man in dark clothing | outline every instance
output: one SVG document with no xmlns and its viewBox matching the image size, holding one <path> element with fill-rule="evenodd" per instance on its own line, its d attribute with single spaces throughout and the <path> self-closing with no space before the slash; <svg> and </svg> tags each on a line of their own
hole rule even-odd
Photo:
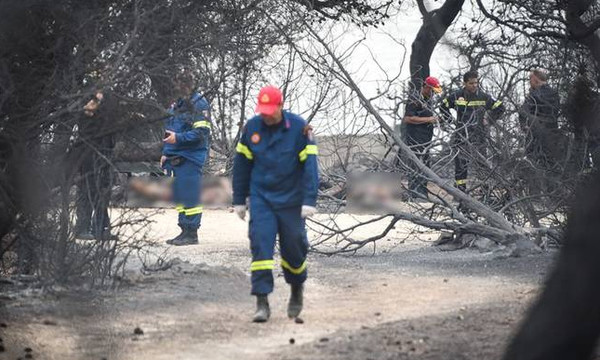
<svg viewBox="0 0 600 360">
<path fill-rule="evenodd" d="M 587 162 L 591 156 L 592 163 L 587 165 L 591 165 L 596 169 L 600 169 L 600 93 L 594 90 L 596 86 L 593 82 L 580 74 L 576 79 L 570 91 L 565 103 L 565 116 L 568 121 L 569 127 L 573 130 L 576 141 L 581 141 L 576 147 L 584 147 L 589 153 L 589 157 L 576 148 L 577 153 L 582 155 L 583 160 Z"/>
<path fill-rule="evenodd" d="M 550 168 L 559 163 L 560 153 L 564 150 L 557 146 L 558 126 L 558 119 L 560 104 L 560 98 L 558 92 L 550 87 L 547 83 L 547 75 L 543 72 L 539 70 L 533 70 L 530 74 L 530 91 L 519 113 L 519 119 L 520 125 L 525 135 L 525 149 L 527 157 L 531 160 L 545 168 Z"/>
<path fill-rule="evenodd" d="M 429 152 L 429 148 L 433 134 L 433 124 L 438 121 L 437 117 L 433 115 L 433 92 L 438 93 L 442 91 L 440 84 L 437 78 L 431 76 L 426 78 L 420 92 L 411 94 L 411 98 L 407 104 L 403 120 L 405 124 L 405 142 L 423 163 L 428 166 L 430 161 Z M 427 184 L 427 179 L 420 174 L 415 172 L 410 176 L 408 187 L 412 197 L 416 196 L 427 199 L 428 195 Z"/>
<path fill-rule="evenodd" d="M 112 170 L 109 162 L 115 143 L 114 136 L 110 130 L 109 116 L 113 116 L 116 104 L 114 97 L 103 91 L 98 91 L 84 107 L 84 115 L 78 126 L 80 140 L 83 144 L 80 174 L 78 185 L 78 194 L 76 204 L 76 238 L 84 240 L 113 240 L 117 238 L 110 234 L 110 221 L 108 210 L 113 182 Z"/>
<path fill-rule="evenodd" d="M 487 121 L 485 116 L 489 111 L 492 121 L 496 119 L 505 111 L 502 102 L 494 99 L 489 95 L 479 89 L 478 76 L 477 71 L 469 71 L 463 75 L 464 85 L 463 89 L 456 91 L 444 99 L 440 108 L 441 114 L 445 121 L 452 121 L 450 109 L 455 109 L 457 114 L 455 122 L 456 129 L 452 137 L 452 145 L 457 153 L 455 157 L 455 173 L 456 187 L 463 191 L 467 189 L 468 166 L 470 157 L 485 157 L 487 152 L 485 141 L 487 137 Z"/>
</svg>

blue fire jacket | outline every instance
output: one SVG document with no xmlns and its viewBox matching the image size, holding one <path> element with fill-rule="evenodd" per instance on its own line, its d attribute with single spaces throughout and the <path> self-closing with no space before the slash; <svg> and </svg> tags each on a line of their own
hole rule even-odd
<svg viewBox="0 0 600 360">
<path fill-rule="evenodd" d="M 199 166 L 203 166 L 210 146 L 210 132 L 211 128 L 210 115 L 210 107 L 206 99 L 198 93 L 194 93 L 187 99 L 179 99 L 170 107 L 168 111 L 170 115 L 165 122 L 165 129 L 176 133 L 176 144 L 163 144 L 163 155 L 170 156 L 179 155 L 195 163 Z"/>
<path fill-rule="evenodd" d="M 311 131 L 303 118 L 290 112 L 284 111 L 282 121 L 274 126 L 267 126 L 259 115 L 249 120 L 244 128 L 239 142 L 236 148 L 237 153 L 234 161 L 233 178 L 233 205 L 240 205 L 246 204 L 246 197 L 251 196 L 259 196 L 269 203 L 274 209 L 305 205 L 316 206 L 318 186 L 318 164 L 317 160 L 318 150 Z"/>
</svg>

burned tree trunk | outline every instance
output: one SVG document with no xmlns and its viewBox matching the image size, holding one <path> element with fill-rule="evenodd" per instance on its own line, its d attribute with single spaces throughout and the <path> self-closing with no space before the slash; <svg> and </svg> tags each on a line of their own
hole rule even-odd
<svg viewBox="0 0 600 360">
<path fill-rule="evenodd" d="M 464 4 L 464 0 L 446 0 L 443 6 L 438 9 L 430 11 L 426 10 L 423 0 L 417 0 L 419 8 L 423 16 L 423 23 L 415 39 L 412 43 L 410 61 L 409 65 L 413 84 L 420 84 L 423 79 L 430 75 L 430 70 L 429 63 L 434 50 L 438 43 L 457 16 Z"/>
<path fill-rule="evenodd" d="M 600 20 L 596 19 L 592 24 L 588 24 L 582 20 L 581 16 L 585 14 L 596 2 L 589 0 L 571 0 L 566 2 L 566 11 L 567 29 L 572 39 L 588 48 L 592 57 L 596 63 L 597 66 L 600 66 L 600 38 L 597 36 L 596 31 L 600 26 Z"/>
<path fill-rule="evenodd" d="M 596 174 L 580 191 L 574 202 L 574 207 L 568 220 L 567 230 L 564 239 L 565 244 L 556 266 L 547 283 L 544 291 L 530 312 L 505 354 L 504 359 L 511 360 L 589 359 L 600 333 L 600 290 L 597 285 L 600 280 L 600 244 L 597 230 L 594 225 L 600 223 L 600 172 Z"/>
</svg>

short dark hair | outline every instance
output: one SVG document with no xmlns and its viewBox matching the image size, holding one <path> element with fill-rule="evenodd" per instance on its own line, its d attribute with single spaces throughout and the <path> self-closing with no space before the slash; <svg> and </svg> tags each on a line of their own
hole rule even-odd
<svg viewBox="0 0 600 360">
<path fill-rule="evenodd" d="M 191 88 L 195 87 L 195 83 L 194 79 L 190 76 L 186 74 L 180 74 L 176 76 L 175 81 L 175 86 L 182 87 Z"/>
<path fill-rule="evenodd" d="M 547 73 L 540 69 L 534 69 L 530 72 L 532 72 L 532 74 L 540 80 L 544 82 L 546 82 L 548 81 L 548 77 Z"/>
<path fill-rule="evenodd" d="M 478 72 L 475 70 L 470 70 L 463 75 L 463 82 L 465 82 L 465 83 L 474 78 L 478 78 L 479 76 Z"/>
</svg>

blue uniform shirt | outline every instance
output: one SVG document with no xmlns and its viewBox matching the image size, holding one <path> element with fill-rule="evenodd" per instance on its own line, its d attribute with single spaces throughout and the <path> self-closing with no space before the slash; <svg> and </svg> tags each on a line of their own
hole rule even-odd
<svg viewBox="0 0 600 360">
<path fill-rule="evenodd" d="M 282 122 L 274 126 L 267 126 L 259 115 L 249 120 L 244 128 L 239 142 L 236 148 L 237 153 L 234 161 L 233 178 L 233 205 L 246 205 L 246 197 L 251 196 L 259 196 L 269 203 L 274 209 L 305 205 L 316 206 L 316 202 L 318 187 L 318 168 L 317 157 L 318 151 L 311 132 L 305 130 L 306 122 L 299 116 L 284 110 Z"/>
<path fill-rule="evenodd" d="M 165 125 L 165 129 L 176 133 L 176 144 L 163 144 L 163 155 L 170 156 L 179 155 L 193 162 L 199 166 L 203 166 L 205 161 L 210 144 L 210 131 L 211 127 L 210 116 L 210 107 L 206 99 L 198 93 L 194 93 L 187 99 L 179 99 L 170 107 L 168 111 L 171 116 L 167 118 Z"/>
</svg>

